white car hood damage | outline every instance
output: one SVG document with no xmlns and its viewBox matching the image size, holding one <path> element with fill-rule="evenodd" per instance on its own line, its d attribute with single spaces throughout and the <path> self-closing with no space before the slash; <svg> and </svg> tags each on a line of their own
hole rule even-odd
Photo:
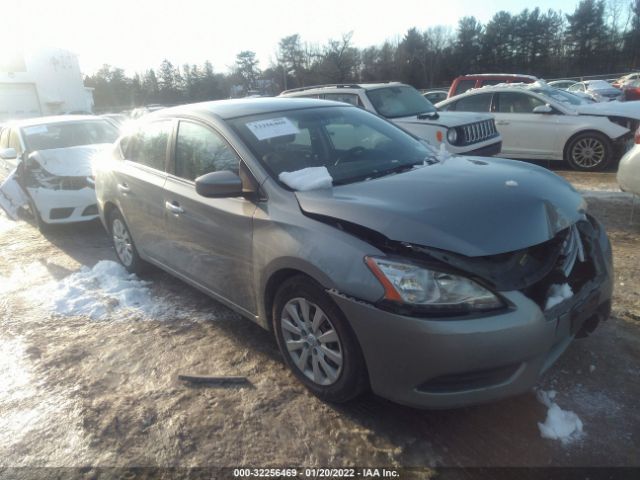
<svg viewBox="0 0 640 480">
<path fill-rule="evenodd" d="M 92 176 L 92 169 L 91 162 L 95 155 L 111 144 L 97 144 L 95 145 L 79 146 L 67 148 L 52 149 L 36 151 L 30 155 L 30 159 L 37 161 L 46 171 L 53 175 L 73 177 L 88 176 Z"/>
<path fill-rule="evenodd" d="M 418 119 L 416 115 L 390 119 L 395 123 L 402 125 L 403 124 L 417 124 L 440 125 L 444 127 L 456 127 L 493 119 L 492 115 L 479 113 L 463 112 L 437 112 L 439 118 L 430 118 Z"/>
<path fill-rule="evenodd" d="M 94 145 L 80 146 L 65 148 L 41 150 L 29 154 L 29 161 L 35 161 L 51 175 L 61 177 L 92 177 L 92 161 L 94 156 L 112 144 L 96 144 Z M 19 181 L 19 175 L 21 159 L 16 167 L 0 186 L 0 207 L 4 209 L 10 217 L 16 220 L 19 208 L 29 203 L 29 197 Z M 41 193 L 47 191 L 65 196 L 65 190 L 48 190 L 44 188 L 27 188 L 33 197 L 41 197 Z M 34 203 L 39 201 L 34 198 Z"/>
<path fill-rule="evenodd" d="M 640 101 L 629 101 L 625 102 L 616 102 L 596 103 L 585 105 L 574 106 L 573 108 L 578 114 L 585 115 L 614 116 L 618 116 L 640 120 Z"/>
</svg>

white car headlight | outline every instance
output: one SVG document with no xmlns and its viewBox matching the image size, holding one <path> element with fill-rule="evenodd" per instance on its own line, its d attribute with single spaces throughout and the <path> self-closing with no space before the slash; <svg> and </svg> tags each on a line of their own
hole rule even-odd
<svg viewBox="0 0 640 480">
<path fill-rule="evenodd" d="M 450 128 L 447 133 L 447 139 L 450 144 L 455 144 L 458 138 L 457 130 L 454 128 Z"/>
<path fill-rule="evenodd" d="M 453 274 L 426 269 L 415 264 L 375 257 L 365 257 L 365 262 L 385 289 L 385 299 L 418 307 L 432 307 L 447 310 L 489 310 L 503 307 L 504 303 L 494 294 L 473 280 Z"/>
</svg>

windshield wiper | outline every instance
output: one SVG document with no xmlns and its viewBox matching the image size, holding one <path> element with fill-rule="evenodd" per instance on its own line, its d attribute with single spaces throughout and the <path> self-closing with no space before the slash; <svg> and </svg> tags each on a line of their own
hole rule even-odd
<svg viewBox="0 0 640 480">
<path fill-rule="evenodd" d="M 402 173 L 406 171 L 412 170 L 416 166 L 421 166 L 425 164 L 422 162 L 415 162 L 413 163 L 400 165 L 387 169 L 377 172 L 367 173 L 369 174 L 344 179 L 338 180 L 334 180 L 333 185 L 342 185 L 355 182 L 369 180 L 382 177 L 393 174 Z"/>
<path fill-rule="evenodd" d="M 421 120 L 424 119 L 432 119 L 434 120 L 439 118 L 439 115 L 437 111 L 432 111 L 434 112 L 425 112 L 418 114 L 417 115 L 417 119 Z"/>
</svg>

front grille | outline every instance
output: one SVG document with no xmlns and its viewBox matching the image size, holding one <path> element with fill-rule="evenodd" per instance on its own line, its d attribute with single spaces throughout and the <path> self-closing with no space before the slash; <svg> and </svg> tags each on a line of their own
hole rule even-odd
<svg viewBox="0 0 640 480">
<path fill-rule="evenodd" d="M 498 135 L 494 120 L 492 119 L 461 126 L 463 127 L 458 127 L 459 132 L 461 135 L 461 145 L 468 145 L 482 142 L 495 137 Z"/>
<path fill-rule="evenodd" d="M 581 290 L 584 285 L 596 277 L 598 272 L 594 261 L 595 255 L 595 247 L 591 235 L 585 232 L 594 232 L 590 221 L 581 221 L 558 234 L 564 236 L 557 255 L 554 268 L 544 277 L 535 283 L 521 290 L 525 295 L 531 299 L 544 310 L 549 290 L 552 284 L 569 284 L 574 294 Z"/>
<path fill-rule="evenodd" d="M 50 214 L 50 218 L 53 220 L 62 219 L 70 217 L 74 210 L 73 206 L 70 208 L 55 208 L 51 209 Z"/>
<path fill-rule="evenodd" d="M 87 177 L 60 177 L 60 189 L 65 190 L 79 190 L 85 188 L 94 188 L 92 184 L 88 181 Z"/>
</svg>

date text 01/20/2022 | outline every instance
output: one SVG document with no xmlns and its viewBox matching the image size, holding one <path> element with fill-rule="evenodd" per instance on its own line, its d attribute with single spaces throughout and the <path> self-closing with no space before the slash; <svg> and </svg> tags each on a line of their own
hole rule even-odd
<svg viewBox="0 0 640 480">
<path fill-rule="evenodd" d="M 359 469 L 351 468 L 307 468 L 303 470 L 299 470 L 294 468 L 284 468 L 280 469 L 268 468 L 237 468 L 233 470 L 233 476 L 237 478 L 246 478 L 255 477 L 268 478 L 272 477 L 311 478 L 396 478 L 400 476 L 398 470 L 383 468 L 363 468 Z"/>
</svg>

